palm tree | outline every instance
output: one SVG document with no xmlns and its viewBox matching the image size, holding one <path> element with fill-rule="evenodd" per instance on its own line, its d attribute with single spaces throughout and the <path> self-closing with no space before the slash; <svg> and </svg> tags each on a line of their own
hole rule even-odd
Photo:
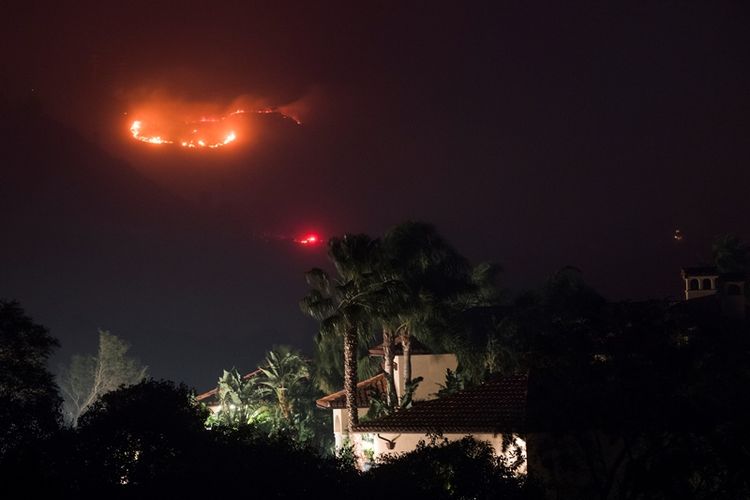
<svg viewBox="0 0 750 500">
<path fill-rule="evenodd" d="M 295 409 L 295 397 L 299 391 L 300 382 L 309 379 L 310 374 L 307 364 L 300 354 L 287 347 L 277 347 L 269 352 L 266 357 L 264 366 L 259 368 L 262 375 L 257 383 L 276 400 L 278 413 L 286 424 L 291 424 Z"/>
<path fill-rule="evenodd" d="M 452 325 L 456 312 L 477 298 L 478 287 L 474 280 L 489 274 L 489 267 L 483 267 L 475 273 L 466 259 L 455 251 L 438 233 L 432 225 L 418 222 L 407 222 L 396 226 L 383 237 L 384 257 L 382 273 L 388 278 L 400 283 L 400 294 L 393 304 L 393 313 L 388 321 L 395 337 L 400 337 L 404 356 L 404 378 L 407 385 L 412 382 L 411 365 L 411 339 L 414 334 L 434 343 L 443 343 L 445 339 L 440 339 L 440 334 L 455 329 Z M 482 292 L 487 293 L 486 282 Z"/>
<path fill-rule="evenodd" d="M 386 375 L 387 384 L 386 403 L 389 408 L 394 408 L 397 404 L 396 398 L 397 394 L 395 383 L 394 374 L 395 342 L 396 337 L 394 329 L 388 322 L 384 322 L 382 326 L 383 348 L 383 369 Z"/>
<path fill-rule="evenodd" d="M 312 289 L 301 303 L 302 310 L 321 321 L 318 346 L 330 347 L 333 339 L 343 338 L 344 381 L 350 425 L 357 425 L 355 397 L 357 368 L 356 356 L 360 339 L 369 339 L 371 330 L 376 326 L 382 331 L 384 358 L 383 367 L 388 380 L 386 402 L 389 409 L 397 406 L 394 372 L 395 342 L 400 338 L 404 356 L 403 370 L 406 388 L 412 385 L 411 362 L 411 339 L 413 334 L 434 345 L 450 345 L 446 339 L 458 330 L 458 316 L 467 309 L 487 304 L 496 298 L 494 283 L 495 267 L 483 264 L 474 268 L 444 240 L 430 224 L 407 222 L 392 229 L 381 241 L 362 234 L 329 241 L 329 256 L 339 275 L 334 282 L 323 270 L 314 269 L 306 275 Z M 461 342 L 453 342 L 452 346 L 460 346 Z"/>
<path fill-rule="evenodd" d="M 322 335 L 319 330 L 314 339 L 314 351 L 315 355 L 314 362 L 311 367 L 315 371 L 312 375 L 315 385 L 321 390 L 326 393 L 336 392 L 343 387 L 344 369 L 342 360 L 344 355 L 343 347 L 343 336 L 338 334 L 328 335 Z M 372 330 L 368 329 L 358 332 L 359 339 L 356 356 L 357 378 L 361 380 L 369 378 L 377 374 L 381 369 L 381 365 L 374 357 L 370 356 L 368 348 L 375 340 Z"/>
<path fill-rule="evenodd" d="M 218 414 L 209 418 L 210 424 L 214 422 L 236 428 L 245 425 L 255 425 L 268 420 L 270 409 L 263 399 L 256 376 L 242 376 L 234 367 L 231 371 L 224 370 L 218 381 L 218 393 L 220 408 Z"/>
<path fill-rule="evenodd" d="M 326 272 L 317 268 L 306 273 L 306 279 L 311 288 L 300 304 L 302 311 L 320 321 L 320 337 L 343 337 L 344 376 L 344 385 L 350 433 L 358 421 L 356 398 L 357 372 L 357 357 L 359 336 L 369 334 L 376 307 L 375 305 L 383 294 L 382 282 L 377 279 L 374 271 L 378 258 L 380 241 L 363 234 L 357 235 L 346 235 L 342 238 L 333 238 L 329 241 L 328 255 L 336 270 L 337 276 L 333 281 Z"/>
</svg>

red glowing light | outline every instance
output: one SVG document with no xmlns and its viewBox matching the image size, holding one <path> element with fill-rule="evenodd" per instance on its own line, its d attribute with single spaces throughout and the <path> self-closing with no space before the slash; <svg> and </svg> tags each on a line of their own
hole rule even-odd
<svg viewBox="0 0 750 500">
<path fill-rule="evenodd" d="M 315 245 L 321 242 L 320 237 L 316 234 L 311 233 L 304 236 L 295 240 L 295 242 L 304 245 Z"/>
</svg>

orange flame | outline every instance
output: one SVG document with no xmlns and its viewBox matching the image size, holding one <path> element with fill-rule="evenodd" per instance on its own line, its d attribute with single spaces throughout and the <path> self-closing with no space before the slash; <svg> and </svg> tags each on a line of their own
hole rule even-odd
<svg viewBox="0 0 750 500">
<path fill-rule="evenodd" d="M 170 144 L 174 142 L 164 139 L 159 136 L 145 136 L 141 134 L 142 124 L 141 120 L 134 120 L 130 128 L 130 131 L 133 137 L 134 138 L 140 141 L 153 144 Z"/>
<path fill-rule="evenodd" d="M 184 148 L 193 149 L 205 148 L 214 149 L 223 147 L 237 141 L 238 137 L 237 131 L 233 128 L 228 128 L 220 125 L 238 115 L 249 114 L 277 114 L 284 118 L 293 121 L 296 125 L 301 125 L 300 120 L 293 116 L 284 113 L 273 107 L 254 110 L 237 109 L 225 115 L 213 116 L 202 116 L 196 120 L 182 120 L 182 128 L 189 128 L 189 133 L 182 132 L 180 138 L 172 138 L 163 134 L 150 134 L 144 132 L 148 124 L 145 120 L 138 119 L 133 121 L 129 129 L 132 137 L 136 140 L 146 143 L 159 145 L 164 144 L 177 144 Z"/>
</svg>

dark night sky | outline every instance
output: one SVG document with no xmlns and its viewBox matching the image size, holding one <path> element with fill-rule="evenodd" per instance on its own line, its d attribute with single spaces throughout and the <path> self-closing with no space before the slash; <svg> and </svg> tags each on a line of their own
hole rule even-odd
<svg viewBox="0 0 750 500">
<path fill-rule="evenodd" d="M 326 262 L 324 249 L 301 248 L 283 240 L 266 241 L 260 234 L 292 236 L 313 228 L 328 236 L 354 231 L 377 235 L 407 218 L 430 221 L 471 261 L 495 260 L 505 268 L 504 285 L 513 290 L 534 286 L 564 264 L 579 266 L 587 280 L 612 300 L 680 295 L 679 266 L 708 258 L 711 239 L 728 231 L 750 240 L 747 215 L 750 97 L 750 10 L 741 2 L 655 2 L 640 3 L 498 2 L 465 7 L 395 2 L 366 8 L 356 2 L 254 7 L 248 2 L 181 2 L 159 7 L 152 2 L 30 3 L 5 9 L 0 27 L 2 112 L 0 207 L 4 218 L 0 252 L 0 297 L 15 298 L 62 342 L 60 364 L 72 353 L 94 349 L 98 327 L 127 339 L 154 376 L 182 380 L 200 389 L 210 387 L 223 368 L 252 369 L 271 345 L 288 342 L 309 352 L 316 325 L 298 311 L 297 302 L 305 292 L 303 271 Z M 273 115 L 253 117 L 257 140 L 227 150 L 197 153 L 136 143 L 128 136 L 129 116 L 140 98 L 153 92 L 185 101 L 209 101 L 226 105 L 241 94 L 275 105 L 301 103 L 302 127 Z M 677 227 L 687 236 L 679 245 L 671 237 Z"/>
</svg>

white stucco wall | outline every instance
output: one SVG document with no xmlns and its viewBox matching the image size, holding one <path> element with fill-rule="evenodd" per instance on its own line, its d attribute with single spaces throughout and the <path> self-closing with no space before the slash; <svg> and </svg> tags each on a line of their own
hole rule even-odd
<svg viewBox="0 0 750 500">
<path fill-rule="evenodd" d="M 412 355 L 412 374 L 413 378 L 420 377 L 424 379 L 418 386 L 414 396 L 414 400 L 427 400 L 436 398 L 435 394 L 440 390 L 440 385 L 444 384 L 447 369 L 455 371 L 457 367 L 457 357 L 453 354 L 432 354 L 428 355 Z M 342 447 L 346 440 L 348 425 L 348 418 L 346 409 L 333 409 L 333 427 L 336 448 Z M 404 391 L 403 368 L 403 355 L 395 357 L 396 366 L 394 372 L 398 396 L 402 396 Z M 424 435 L 416 434 L 413 443 L 409 450 L 414 449 L 419 438 L 425 439 Z M 359 417 L 365 416 L 369 408 L 358 408 Z M 361 442 L 357 441 L 354 446 L 360 446 Z"/>
<path fill-rule="evenodd" d="M 688 300 L 717 294 L 718 277 L 714 275 L 696 275 L 685 278 L 685 298 Z M 698 289 L 694 290 L 690 290 L 690 282 L 694 279 L 698 279 Z M 710 287 L 706 288 L 704 285 L 704 280 L 710 280 Z"/>
<path fill-rule="evenodd" d="M 375 461 L 386 454 L 395 454 L 413 451 L 421 440 L 429 444 L 430 439 L 426 434 L 412 433 L 387 433 L 355 433 L 352 440 L 355 444 L 355 448 L 361 458 L 360 462 L 364 463 L 365 450 L 372 449 L 372 454 Z M 506 455 L 503 451 L 503 434 L 481 433 L 483 434 L 471 434 L 475 439 L 488 442 L 492 445 L 497 456 L 506 456 L 510 460 L 509 451 Z M 513 434 L 512 438 L 514 443 L 521 449 L 524 460 L 524 464 L 518 472 L 522 474 L 526 474 L 526 442 L 518 435 Z M 450 433 L 441 436 L 450 442 L 459 440 L 470 435 L 465 433 Z M 394 442 L 394 449 L 389 449 L 386 439 Z"/>
<path fill-rule="evenodd" d="M 432 354 L 428 355 L 411 355 L 412 374 L 412 378 L 421 377 L 425 378 L 418 386 L 414 396 L 414 400 L 424 400 L 435 399 L 435 395 L 440 389 L 440 385 L 445 383 L 446 370 L 449 369 L 455 371 L 458 364 L 455 354 Z M 403 396 L 405 384 L 403 374 L 403 355 L 395 356 L 396 368 L 394 372 L 399 397 Z"/>
<path fill-rule="evenodd" d="M 346 409 L 333 409 L 333 425 L 335 444 L 336 448 L 339 448 L 344 445 L 348 431 L 348 425 L 349 421 L 348 414 Z M 360 418 L 367 414 L 368 408 L 358 408 L 358 414 Z"/>
</svg>

